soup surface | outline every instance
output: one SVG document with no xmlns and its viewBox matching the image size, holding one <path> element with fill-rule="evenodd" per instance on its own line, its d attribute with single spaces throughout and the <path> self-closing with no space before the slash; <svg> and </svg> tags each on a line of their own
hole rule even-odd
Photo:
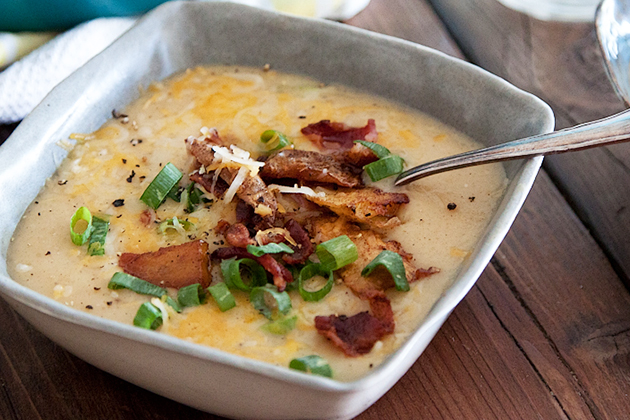
<svg viewBox="0 0 630 420">
<path fill-rule="evenodd" d="M 72 135 L 77 144 L 28 209 L 13 237 L 8 256 L 8 271 L 16 281 L 59 302 L 94 315 L 131 324 L 140 305 L 151 298 L 126 289 L 110 290 L 107 286 L 114 273 L 122 271 L 119 262 L 120 253 L 143 253 L 203 238 L 209 245 L 209 253 L 224 245 L 224 236 L 214 229 L 222 218 L 233 224 L 235 203 L 208 196 L 212 201 L 187 214 L 184 204 L 168 199 L 154 212 L 158 222 L 176 217 L 193 223 L 185 233 L 172 228 L 163 232 L 140 221 L 148 206 L 139 197 L 168 161 L 185 174 L 181 184 L 186 184 L 195 160 L 188 151 L 184 139 L 199 136 L 201 127 L 215 127 L 227 144 L 233 144 L 257 157 L 268 152 L 260 141 L 261 132 L 271 129 L 284 133 L 298 150 L 321 150 L 300 132 L 303 127 L 326 119 L 355 127 L 363 127 L 369 119 L 374 119 L 378 135 L 377 142 L 404 159 L 408 166 L 479 147 L 472 140 L 427 116 L 388 101 L 339 86 L 325 86 L 314 80 L 261 69 L 225 67 L 194 68 L 161 82 L 150 85 L 135 102 L 119 113 L 94 133 Z M 410 203 L 403 205 L 397 215 L 401 224 L 385 229 L 384 240 L 398 240 L 418 268 L 438 267 L 440 271 L 411 284 L 410 291 L 386 290 L 395 318 L 395 331 L 379 340 L 369 353 L 351 358 L 316 331 L 314 317 L 334 314 L 350 316 L 370 309 L 369 304 L 352 293 L 345 284 L 337 279 L 331 292 L 319 302 L 305 302 L 296 290 L 288 292 L 293 306 L 290 315 L 298 316 L 295 328 L 281 336 L 260 328 L 270 322 L 249 303 L 249 293 L 233 291 L 237 306 L 222 313 L 212 299 L 200 306 L 185 308 L 181 314 L 172 312 L 158 331 L 242 356 L 286 367 L 293 358 L 315 354 L 324 358 L 332 368 L 335 379 L 346 381 L 360 378 L 385 359 L 416 329 L 438 298 L 447 289 L 485 230 L 505 190 L 506 179 L 501 165 L 486 165 L 437 175 L 404 187 L 393 187 L 394 176 L 373 184 L 363 173 L 365 184 L 408 195 Z M 88 255 L 86 246 L 73 245 L 69 235 L 69 220 L 76 210 L 84 205 L 94 214 L 110 215 L 110 223 L 102 257 Z M 217 262 L 213 260 L 212 285 L 223 281 Z"/>
</svg>

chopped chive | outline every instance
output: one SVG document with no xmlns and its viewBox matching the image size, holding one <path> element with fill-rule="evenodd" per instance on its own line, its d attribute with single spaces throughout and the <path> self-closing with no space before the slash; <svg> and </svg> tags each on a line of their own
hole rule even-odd
<svg viewBox="0 0 630 420">
<path fill-rule="evenodd" d="M 169 296 L 165 295 L 160 298 L 162 300 L 174 309 L 177 313 L 181 313 L 182 312 L 182 308 L 179 304 L 179 303 Z"/>
<path fill-rule="evenodd" d="M 402 257 L 397 253 L 388 250 L 384 250 L 375 258 L 362 270 L 361 275 L 365 277 L 369 276 L 377 266 L 382 266 L 390 273 L 394 281 L 396 289 L 400 291 L 409 291 L 410 287 L 407 280 L 404 263 Z"/>
<path fill-rule="evenodd" d="M 272 321 L 270 321 L 262 326 L 261 329 L 276 335 L 285 335 L 289 332 L 295 328 L 297 320 L 297 315 L 292 317 L 287 317 Z"/>
<path fill-rule="evenodd" d="M 167 198 L 169 198 L 177 202 L 180 202 L 182 193 L 185 189 L 176 184 L 177 185 L 173 186 L 167 195 Z"/>
<path fill-rule="evenodd" d="M 272 319 L 272 314 L 276 311 L 284 315 L 286 315 L 292 308 L 291 300 L 287 292 L 279 292 L 276 286 L 268 284 L 261 287 L 256 287 L 251 290 L 250 297 L 250 301 L 254 307 L 257 310 L 268 319 Z M 269 302 L 265 297 L 270 297 Z M 273 301 L 273 305 L 269 305 L 271 301 Z"/>
<path fill-rule="evenodd" d="M 174 165 L 169 162 L 162 169 L 152 181 L 143 193 L 140 199 L 142 201 L 148 206 L 156 210 L 163 202 L 173 187 L 178 184 L 183 175 Z"/>
<path fill-rule="evenodd" d="M 341 236 L 334 238 L 320 244 L 316 246 L 316 253 L 320 261 L 322 270 L 327 271 L 333 271 L 352 263 L 357 260 L 358 256 L 357 248 L 347 235 L 341 235 Z"/>
<path fill-rule="evenodd" d="M 174 229 L 180 233 L 184 233 L 192 229 L 195 225 L 191 222 L 184 219 L 180 219 L 176 217 L 172 217 L 174 218 L 163 220 L 158 226 L 158 231 L 161 233 L 165 233 L 167 229 Z"/>
<path fill-rule="evenodd" d="M 73 215 L 71 219 L 70 232 L 72 242 L 76 245 L 82 245 L 86 243 L 92 232 L 92 213 L 85 207 L 79 207 Z"/>
<path fill-rule="evenodd" d="M 106 236 L 108 232 L 109 225 L 109 221 L 104 218 L 93 216 L 92 221 L 92 231 L 91 235 L 89 239 L 88 250 L 89 255 L 93 256 L 96 255 L 104 255 L 104 247 Z"/>
<path fill-rule="evenodd" d="M 214 285 L 207 288 L 208 291 L 211 295 L 217 304 L 220 310 L 224 312 L 236 306 L 236 303 L 234 297 L 227 287 L 226 283 L 218 283 Z"/>
<path fill-rule="evenodd" d="M 305 301 L 319 301 L 331 291 L 334 283 L 334 277 L 332 271 L 323 270 L 321 264 L 308 264 L 302 268 L 298 277 L 298 289 L 299 293 Z M 304 288 L 304 283 L 309 279 L 316 276 L 328 277 L 326 284 L 318 290 L 314 291 L 309 291 Z"/>
<path fill-rule="evenodd" d="M 279 150 L 292 144 L 290 140 L 283 134 L 274 130 L 267 130 L 262 133 L 260 138 L 261 142 L 266 145 L 266 149 L 270 151 L 274 151 Z"/>
<path fill-rule="evenodd" d="M 317 355 L 311 355 L 291 360 L 289 367 L 292 369 L 299 370 L 305 372 L 309 372 L 313 374 L 327 377 L 332 378 L 333 374 L 332 370 L 326 360 L 321 357 Z"/>
<path fill-rule="evenodd" d="M 254 256 L 259 257 L 265 254 L 278 253 L 283 252 L 291 254 L 295 253 L 289 246 L 283 243 L 269 243 L 269 244 L 258 246 L 251 245 L 247 245 L 247 251 Z"/>
<path fill-rule="evenodd" d="M 373 182 L 375 182 L 393 175 L 399 174 L 404 170 L 403 165 L 404 161 L 401 157 L 394 155 L 390 155 L 363 166 L 363 168 Z"/>
<path fill-rule="evenodd" d="M 189 214 L 196 210 L 196 206 L 200 204 L 202 199 L 204 195 L 203 191 L 195 187 L 195 182 L 189 184 L 186 190 L 187 204 L 186 210 Z"/>
<path fill-rule="evenodd" d="M 180 288 L 178 291 L 177 301 L 178 301 L 180 305 L 184 307 L 197 306 L 201 305 L 205 300 L 206 295 L 205 292 L 199 283 L 198 283 Z"/>
<path fill-rule="evenodd" d="M 157 297 L 161 297 L 168 293 L 165 289 L 126 273 L 120 272 L 116 272 L 108 284 L 107 288 L 114 290 L 125 288 L 140 294 L 150 295 Z"/>
<path fill-rule="evenodd" d="M 379 144 L 372 142 L 359 140 L 355 140 L 354 143 L 357 143 L 362 145 L 372 150 L 373 153 L 380 159 L 385 157 L 391 154 L 391 152 L 385 147 Z"/>
<path fill-rule="evenodd" d="M 134 325 L 142 328 L 154 330 L 161 326 L 163 322 L 162 311 L 150 302 L 146 302 L 141 305 L 136 314 L 133 321 Z"/>
<path fill-rule="evenodd" d="M 264 286 L 267 282 L 267 273 L 261 265 L 252 259 L 245 258 L 240 260 L 232 259 L 225 260 L 221 262 L 221 269 L 226 285 L 231 288 L 235 288 L 249 293 L 254 287 Z M 248 279 L 247 284 L 241 273 L 242 271 L 248 275 Z"/>
</svg>

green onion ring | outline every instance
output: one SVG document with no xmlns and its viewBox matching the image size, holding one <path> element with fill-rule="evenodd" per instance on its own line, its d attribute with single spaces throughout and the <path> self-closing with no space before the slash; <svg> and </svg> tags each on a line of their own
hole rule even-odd
<svg viewBox="0 0 630 420">
<path fill-rule="evenodd" d="M 273 334 L 280 335 L 285 335 L 295 328 L 297 320 L 297 315 L 292 317 L 287 317 L 272 321 L 270 321 L 262 326 L 261 329 Z"/>
<path fill-rule="evenodd" d="M 149 295 L 157 297 L 161 297 L 168 293 L 165 289 L 126 273 L 120 272 L 116 272 L 108 284 L 107 288 L 114 290 L 125 288 L 140 294 Z"/>
<path fill-rule="evenodd" d="M 357 143 L 362 145 L 372 150 L 372 151 L 379 159 L 387 156 L 391 154 L 391 152 L 385 147 L 379 144 L 372 142 L 359 140 L 355 140 L 354 143 Z"/>
<path fill-rule="evenodd" d="M 346 234 L 341 236 L 334 238 L 320 244 L 316 246 L 316 253 L 320 261 L 322 270 L 327 271 L 333 271 L 352 263 L 358 259 L 358 251 L 355 245 Z"/>
<path fill-rule="evenodd" d="M 148 186 L 140 198 L 145 204 L 155 210 L 161 205 L 169 193 L 179 182 L 183 175 L 170 161 L 161 170 Z"/>
<path fill-rule="evenodd" d="M 233 259 L 225 260 L 221 262 L 221 269 L 225 282 L 229 288 L 235 288 L 249 293 L 254 287 L 264 286 L 267 282 L 267 273 L 259 263 L 249 258 L 244 258 L 239 260 Z M 244 282 L 241 275 L 241 264 L 250 273 L 250 280 L 249 285 Z"/>
<path fill-rule="evenodd" d="M 205 300 L 206 295 L 205 292 L 199 283 L 196 283 L 191 285 L 180 288 L 178 292 L 177 300 L 180 305 L 184 307 L 198 306 L 202 304 Z"/>
<path fill-rule="evenodd" d="M 284 252 L 289 254 L 293 254 L 294 250 L 287 245 L 283 243 L 269 243 L 269 244 L 258 246 L 251 245 L 247 245 L 247 251 L 254 256 L 259 257 L 265 254 L 268 254 Z"/>
<path fill-rule="evenodd" d="M 390 155 L 363 166 L 363 168 L 373 182 L 375 182 L 393 175 L 398 174 L 404 170 L 403 165 L 404 161 L 401 157 L 394 155 Z"/>
<path fill-rule="evenodd" d="M 101 217 L 93 216 L 92 221 L 92 232 L 89 239 L 88 248 L 88 254 L 92 256 L 99 255 L 104 255 L 104 247 L 106 236 L 108 232 L 109 226 L 109 221 L 106 217 L 102 218 Z"/>
<path fill-rule="evenodd" d="M 275 306 L 278 312 L 285 315 L 290 311 L 292 307 L 291 300 L 287 292 L 278 292 L 277 287 L 273 285 L 268 284 L 262 287 L 256 287 L 251 290 L 250 297 L 250 301 L 254 307 L 257 310 L 268 319 L 272 319 L 273 308 L 268 305 L 265 296 L 268 295 L 275 301 Z"/>
<path fill-rule="evenodd" d="M 327 377 L 332 378 L 333 374 L 332 370 L 328 363 L 321 357 L 317 355 L 311 355 L 291 360 L 289 367 L 292 369 L 299 370 L 305 372 L 309 372 L 313 374 Z"/>
<path fill-rule="evenodd" d="M 283 134 L 274 130 L 266 130 L 261 134 L 260 138 L 261 142 L 266 145 L 267 150 L 272 151 L 279 150 L 292 144 L 290 140 Z"/>
<path fill-rule="evenodd" d="M 74 244 L 81 246 L 87 242 L 92 232 L 92 216 L 90 211 L 85 207 L 79 207 L 73 215 L 71 219 L 70 230 L 71 239 Z M 79 232 L 74 230 L 76 226 L 80 221 L 83 221 L 87 224 L 84 230 Z"/>
<path fill-rule="evenodd" d="M 154 330 L 163 324 L 162 311 L 150 302 L 146 302 L 141 305 L 136 314 L 133 321 L 133 325 L 143 328 L 148 329 Z"/>
<path fill-rule="evenodd" d="M 405 266 L 402 258 L 399 254 L 388 250 L 384 250 L 375 258 L 362 270 L 361 275 L 365 277 L 369 276 L 377 266 L 382 266 L 390 273 L 394 281 L 396 289 L 400 291 L 409 291 L 410 289 L 406 276 Z"/>
<path fill-rule="evenodd" d="M 302 268 L 298 277 L 298 290 L 304 301 L 319 301 L 331 291 L 334 283 L 334 279 L 333 272 L 323 270 L 320 264 L 309 264 Z M 304 282 L 309 279 L 318 275 L 324 277 L 328 276 L 328 279 L 325 285 L 319 290 L 311 292 L 304 289 Z"/>
<path fill-rule="evenodd" d="M 221 311 L 224 312 L 236 306 L 236 303 L 234 297 L 227 287 L 226 283 L 218 283 L 214 285 L 207 288 L 208 291 L 214 299 L 218 306 Z"/>
</svg>

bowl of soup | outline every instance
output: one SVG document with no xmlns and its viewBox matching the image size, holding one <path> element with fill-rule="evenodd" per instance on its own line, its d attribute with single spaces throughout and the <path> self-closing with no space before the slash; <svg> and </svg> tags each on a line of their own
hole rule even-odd
<svg viewBox="0 0 630 420">
<path fill-rule="evenodd" d="M 464 151 L 552 130 L 554 118 L 547 104 L 479 68 L 419 45 L 329 22 L 297 18 L 236 5 L 173 2 L 157 8 L 103 52 L 59 85 L 0 148 L 1 245 L 0 294 L 30 323 L 55 342 L 91 364 L 156 393 L 209 412 L 233 418 L 352 418 L 382 396 L 414 363 L 456 305 L 472 287 L 507 232 L 534 181 L 542 158 L 451 171 L 399 188 L 392 183 L 401 168 Z"/>
</svg>

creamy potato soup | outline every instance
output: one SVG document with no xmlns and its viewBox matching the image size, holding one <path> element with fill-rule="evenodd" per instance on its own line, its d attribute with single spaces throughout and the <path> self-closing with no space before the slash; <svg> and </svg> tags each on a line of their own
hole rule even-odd
<svg viewBox="0 0 630 420">
<path fill-rule="evenodd" d="M 487 165 L 440 174 L 403 187 L 393 187 L 394 176 L 373 183 L 365 172 L 352 172 L 362 188 L 358 189 L 325 181 L 316 177 L 329 174 L 326 168 L 310 180 L 283 174 L 266 178 L 273 159 L 287 158 L 288 167 L 295 163 L 288 153 L 296 150 L 313 152 L 340 163 L 348 150 L 318 134 L 304 135 L 303 128 L 328 120 L 338 132 L 355 128 L 370 132 L 366 140 L 373 141 L 404 159 L 406 167 L 480 147 L 467 137 L 425 115 L 386 100 L 345 88 L 267 69 L 224 67 L 199 67 L 150 85 L 133 104 L 113 112 L 114 117 L 93 133 L 77 133 L 70 136 L 77 143 L 22 218 L 9 247 L 8 268 L 14 280 L 65 305 L 101 317 L 132 324 L 141 305 L 155 298 L 129 290 L 107 288 L 114 273 L 123 272 L 122 258 L 150 253 L 190 242 L 207 245 L 206 261 L 210 261 L 208 286 L 225 282 L 216 249 L 236 247 L 232 227 L 239 225 L 238 202 L 258 222 L 248 225 L 242 240 L 259 247 L 259 231 L 280 233 L 285 245 L 301 253 L 302 245 L 288 234 L 285 223 L 293 215 L 313 246 L 331 238 L 321 226 L 346 221 L 339 233 L 347 235 L 358 247 L 359 260 L 334 272 L 334 284 L 330 292 L 319 301 L 305 301 L 296 288 L 268 273 L 268 281 L 279 292 L 285 285 L 292 307 L 282 315 L 273 301 L 265 301 L 273 313 L 270 320 L 250 303 L 250 293 L 230 287 L 236 305 L 223 313 L 210 294 L 202 305 L 186 307 L 178 314 L 168 304 L 156 305 L 164 323 L 156 331 L 238 355 L 286 367 L 294 359 L 317 354 L 330 365 L 335 379 L 348 382 L 366 374 L 400 346 L 418 326 L 441 294 L 449 287 L 486 228 L 504 192 L 507 182 L 501 165 Z M 368 292 L 348 283 L 350 274 L 360 277 L 363 265 L 352 271 L 352 264 L 366 264 L 364 246 L 371 238 L 404 256 L 409 292 L 368 283 Z M 184 174 L 178 185 L 188 187 L 191 173 L 229 189 L 218 192 L 202 182 L 196 185 L 202 193 L 199 203 L 188 209 L 186 200 L 167 198 L 155 211 L 139 198 L 168 162 Z M 80 206 L 89 209 L 92 215 L 110 219 L 102 255 L 89 255 L 87 245 L 74 245 L 69 233 L 70 219 Z M 341 204 L 345 211 L 320 201 L 344 191 L 366 192 L 378 189 L 386 199 L 397 198 L 396 208 L 380 203 L 379 209 L 388 208 L 377 221 L 369 210 L 361 213 L 362 220 L 356 220 L 358 197 Z M 261 186 L 280 185 L 265 192 L 278 202 L 248 205 L 241 189 L 229 192 L 230 183 L 253 179 L 255 171 L 265 181 Z M 341 323 L 361 312 L 369 314 L 355 333 L 362 334 L 376 324 L 378 332 L 367 346 L 346 345 Z M 247 164 L 232 163 L 217 169 L 192 152 L 194 143 L 208 148 L 215 163 L 219 150 L 243 157 Z M 283 134 L 293 144 L 271 153 L 260 135 L 269 129 Z M 268 254 L 295 278 L 304 263 L 289 265 L 280 254 Z M 270 332 L 269 322 L 292 318 L 287 328 Z M 310 288 L 322 286 L 324 278 L 311 280 Z M 166 287 L 169 296 L 177 300 L 177 288 Z M 271 154 L 264 165 L 251 163 Z M 380 278 L 392 277 L 380 267 Z M 313 252 L 308 261 L 317 262 L 318 254 Z M 313 169 L 307 158 L 306 167 Z"/>
</svg>

